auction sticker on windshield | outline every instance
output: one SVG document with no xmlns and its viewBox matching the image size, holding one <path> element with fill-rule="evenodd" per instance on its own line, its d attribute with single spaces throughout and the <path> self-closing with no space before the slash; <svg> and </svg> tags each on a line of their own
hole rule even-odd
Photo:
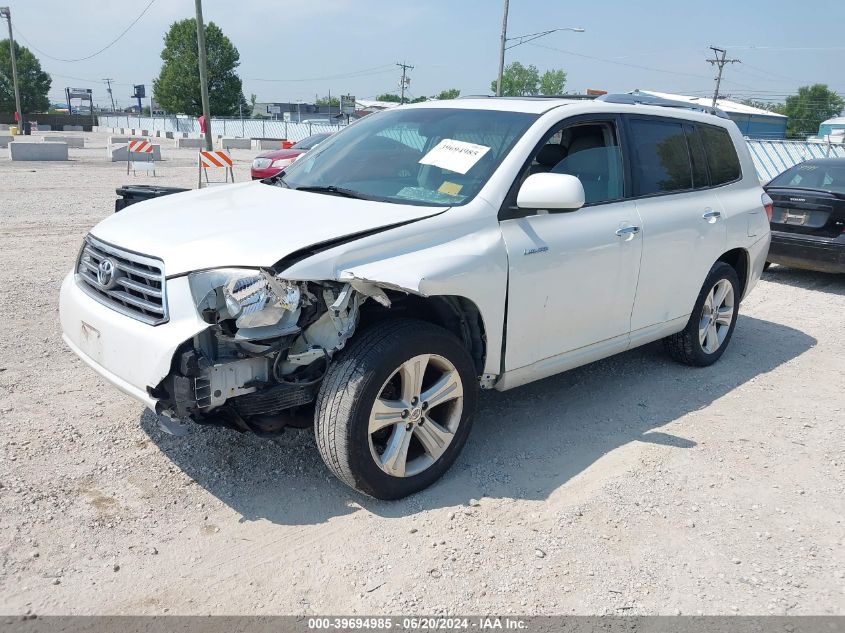
<svg viewBox="0 0 845 633">
<path fill-rule="evenodd" d="M 465 174 L 489 151 L 490 147 L 452 139 L 443 139 L 419 161 L 420 164 L 431 165 L 460 174 Z"/>
</svg>

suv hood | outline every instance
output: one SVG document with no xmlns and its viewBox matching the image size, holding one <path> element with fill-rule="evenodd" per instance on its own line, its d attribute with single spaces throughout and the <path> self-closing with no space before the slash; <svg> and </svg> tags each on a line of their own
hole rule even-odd
<svg viewBox="0 0 845 633">
<path fill-rule="evenodd" d="M 105 219 L 90 231 L 92 235 L 113 245 L 163 260 L 167 277 L 198 270 L 221 267 L 268 267 L 297 250 L 335 239 L 436 215 L 445 211 L 443 207 L 428 207 L 352 199 L 331 195 L 297 191 L 257 182 L 215 187 L 170 195 L 135 204 Z"/>
</svg>

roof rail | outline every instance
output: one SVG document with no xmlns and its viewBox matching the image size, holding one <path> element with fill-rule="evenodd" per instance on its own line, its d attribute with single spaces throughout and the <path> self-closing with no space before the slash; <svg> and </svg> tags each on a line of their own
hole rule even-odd
<svg viewBox="0 0 845 633">
<path fill-rule="evenodd" d="M 559 100 L 563 99 L 572 100 L 591 100 L 596 98 L 592 95 L 569 94 L 555 95 L 534 95 L 512 96 L 498 96 L 486 94 L 481 94 L 477 95 L 461 95 L 456 99 L 475 99 L 484 98 L 508 100 Z"/>
<path fill-rule="evenodd" d="M 610 103 L 638 105 L 639 104 L 692 110 L 712 114 L 721 118 L 729 119 L 728 115 L 723 111 L 718 108 L 714 107 L 685 101 L 673 100 L 638 92 L 631 93 L 613 94 L 601 95 L 596 99 Z"/>
</svg>

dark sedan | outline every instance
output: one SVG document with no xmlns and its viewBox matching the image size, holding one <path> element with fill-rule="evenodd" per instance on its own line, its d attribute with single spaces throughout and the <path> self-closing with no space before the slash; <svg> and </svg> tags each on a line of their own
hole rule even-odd
<svg viewBox="0 0 845 633">
<path fill-rule="evenodd" d="M 809 160 L 794 166 L 771 180 L 764 188 L 773 201 L 771 220 L 771 245 L 767 261 L 792 267 L 835 273 L 845 273 L 845 158 L 830 158 Z"/>
</svg>

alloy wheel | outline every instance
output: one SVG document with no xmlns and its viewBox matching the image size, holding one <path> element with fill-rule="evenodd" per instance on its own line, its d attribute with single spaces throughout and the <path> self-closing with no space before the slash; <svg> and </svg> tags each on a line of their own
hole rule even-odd
<svg viewBox="0 0 845 633">
<path fill-rule="evenodd" d="M 394 477 L 409 477 L 419 474 L 437 462 L 451 444 L 461 420 L 463 409 L 463 385 L 457 368 L 446 358 L 432 353 L 412 357 L 400 365 L 383 385 L 370 413 L 368 428 L 369 446 L 373 458 L 381 470 Z"/>
<path fill-rule="evenodd" d="M 713 287 L 708 294 L 703 306 L 699 326 L 699 341 L 703 350 L 708 354 L 713 354 L 720 348 L 728 334 L 734 317 L 734 293 L 733 286 L 728 279 L 721 279 Z"/>
</svg>

